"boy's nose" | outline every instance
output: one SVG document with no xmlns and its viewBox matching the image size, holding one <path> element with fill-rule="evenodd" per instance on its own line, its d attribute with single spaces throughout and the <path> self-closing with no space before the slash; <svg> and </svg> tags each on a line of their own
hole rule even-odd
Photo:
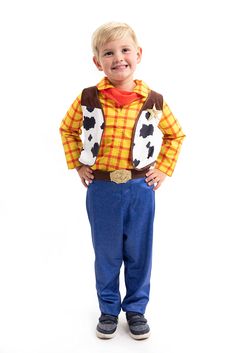
<svg viewBox="0 0 235 353">
<path fill-rule="evenodd" d="M 116 53 L 114 57 L 115 62 L 119 62 L 123 61 L 123 54 L 121 53 Z"/>
</svg>

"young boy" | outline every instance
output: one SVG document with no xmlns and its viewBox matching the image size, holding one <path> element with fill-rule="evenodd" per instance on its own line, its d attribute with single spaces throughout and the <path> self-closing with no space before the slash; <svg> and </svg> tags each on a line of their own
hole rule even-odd
<svg viewBox="0 0 235 353">
<path fill-rule="evenodd" d="M 150 336 L 150 328 L 144 315 L 149 298 L 152 249 L 153 228 L 155 205 L 155 191 L 159 188 L 166 177 L 172 175 L 179 153 L 182 142 L 185 136 L 179 124 L 161 95 L 153 91 L 141 80 L 134 80 L 133 76 L 137 65 L 141 61 L 142 51 L 138 44 L 135 33 L 126 23 L 108 23 L 98 28 L 93 35 L 92 42 L 94 56 L 93 60 L 97 68 L 106 75 L 96 86 L 84 90 L 75 100 L 61 123 L 60 130 L 68 168 L 77 170 L 83 184 L 87 189 L 86 206 L 91 229 L 95 258 L 96 287 L 101 315 L 95 332 L 99 338 L 110 338 L 115 335 L 118 322 L 118 316 L 121 310 L 125 311 L 131 337 L 135 339 L 144 339 Z M 124 263 L 126 294 L 122 301 L 119 290 L 119 274 L 122 263 Z M 164 133 L 160 152 L 157 151 L 157 127 Z M 83 128 L 84 142 L 80 137 Z"/>
</svg>

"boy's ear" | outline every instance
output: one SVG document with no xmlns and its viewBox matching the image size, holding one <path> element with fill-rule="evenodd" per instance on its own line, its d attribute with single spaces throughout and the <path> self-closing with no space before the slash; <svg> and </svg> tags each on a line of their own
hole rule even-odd
<svg viewBox="0 0 235 353">
<path fill-rule="evenodd" d="M 140 63 L 142 56 L 142 48 L 138 47 L 137 52 L 137 63 Z"/>
<path fill-rule="evenodd" d="M 93 61 L 96 66 L 98 69 L 98 70 L 103 71 L 102 67 L 99 62 L 97 58 L 95 57 L 97 56 L 93 56 Z"/>
</svg>

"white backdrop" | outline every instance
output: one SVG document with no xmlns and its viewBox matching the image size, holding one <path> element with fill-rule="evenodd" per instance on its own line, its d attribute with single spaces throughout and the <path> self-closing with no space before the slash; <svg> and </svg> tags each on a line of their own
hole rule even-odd
<svg viewBox="0 0 235 353">
<path fill-rule="evenodd" d="M 87 1 L 58 0 L 54 1 L 19 1 L 8 0 L 0 2 L 0 24 L 1 48 L 0 84 L 1 88 L 0 135 L 1 168 L 0 203 L 0 353 L 48 353 L 101 352 L 196 353 L 218 352 L 235 353 L 235 344 L 233 338 L 235 330 L 234 245 L 234 107 L 234 18 L 231 1 L 150 0 L 139 2 L 121 0 L 113 2 L 107 0 Z M 111 341 L 100 341 L 95 336 L 94 331 L 99 312 L 96 297 L 93 264 L 94 258 L 85 206 L 86 191 L 75 172 L 67 170 L 59 132 L 59 125 L 67 110 L 82 88 L 96 84 L 102 77 L 93 64 L 90 43 L 91 34 L 101 24 L 111 20 L 128 22 L 136 31 L 143 49 L 143 58 L 135 77 L 143 79 L 149 86 L 163 95 L 182 126 L 187 136 L 173 177 L 168 179 L 156 193 L 156 216 L 151 300 L 146 313 L 152 329 L 152 338 L 143 342 L 135 342 L 128 335 L 123 313 L 121 315 L 118 336 Z"/>
</svg>

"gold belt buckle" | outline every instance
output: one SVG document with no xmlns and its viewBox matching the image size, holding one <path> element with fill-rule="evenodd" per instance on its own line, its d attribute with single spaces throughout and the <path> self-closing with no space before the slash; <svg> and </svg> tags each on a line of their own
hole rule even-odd
<svg viewBox="0 0 235 353">
<path fill-rule="evenodd" d="M 110 177 L 111 181 L 112 181 L 118 184 L 123 183 L 125 183 L 131 179 L 131 171 L 129 170 L 122 169 L 120 170 L 116 170 L 112 172 L 110 172 Z"/>
</svg>

